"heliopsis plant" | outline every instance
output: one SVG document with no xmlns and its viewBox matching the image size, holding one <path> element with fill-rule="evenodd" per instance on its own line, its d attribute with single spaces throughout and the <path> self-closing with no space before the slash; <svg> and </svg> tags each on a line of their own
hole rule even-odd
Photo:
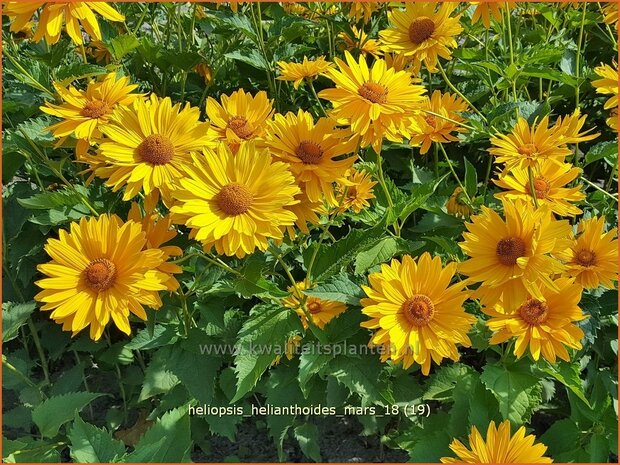
<svg viewBox="0 0 620 465">
<path fill-rule="evenodd" d="M 304 295 L 304 291 L 309 288 L 306 282 L 298 282 L 293 286 L 289 286 L 288 291 L 292 294 L 282 301 L 283 305 L 288 308 L 294 309 L 301 319 L 304 328 L 308 328 L 309 323 L 316 326 L 321 329 L 333 319 L 347 310 L 346 304 L 340 302 L 325 300 L 316 297 Z"/>
<path fill-rule="evenodd" d="M 280 72 L 279 80 L 289 81 L 293 81 L 293 87 L 297 90 L 304 80 L 311 80 L 323 74 L 334 65 L 326 60 L 323 56 L 319 57 L 315 60 L 309 60 L 305 55 L 303 61 L 300 63 L 288 63 L 283 61 L 279 62 Z"/>
</svg>

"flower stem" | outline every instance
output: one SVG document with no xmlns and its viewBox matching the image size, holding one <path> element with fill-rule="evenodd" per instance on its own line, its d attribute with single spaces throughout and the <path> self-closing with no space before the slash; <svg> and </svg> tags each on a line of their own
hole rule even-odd
<svg viewBox="0 0 620 465">
<path fill-rule="evenodd" d="M 446 83 L 450 88 L 454 92 L 462 99 L 466 102 L 471 109 L 480 116 L 485 123 L 487 122 L 486 117 L 475 107 L 473 105 L 465 95 L 454 86 L 447 76 L 441 64 L 442 63 L 438 63 L 438 67 Z"/>
<path fill-rule="evenodd" d="M 312 79 L 307 79 L 307 81 L 311 90 L 313 95 L 318 103 L 319 106 L 322 112 L 323 116 L 327 116 L 327 112 L 323 106 L 321 101 L 313 85 Z"/>
<path fill-rule="evenodd" d="M 534 179 L 532 167 L 528 165 L 529 186 L 530 194 L 532 195 L 533 201 L 535 208 L 538 208 L 538 201 L 536 192 Z"/>
<path fill-rule="evenodd" d="M 470 204 L 472 203 L 472 200 L 458 176 L 455 171 L 451 161 L 450 160 L 442 144 L 440 143 L 435 143 L 435 145 L 439 146 L 439 147 L 442 152 L 452 174 L 459 186 L 461 188 L 467 199 Z"/>
<path fill-rule="evenodd" d="M 49 373 L 48 363 L 39 338 L 37 330 L 30 316 L 27 321 L 28 326 L 32 334 L 34 343 L 41 361 L 42 368 L 44 375 L 46 385 L 51 385 Z"/>
</svg>

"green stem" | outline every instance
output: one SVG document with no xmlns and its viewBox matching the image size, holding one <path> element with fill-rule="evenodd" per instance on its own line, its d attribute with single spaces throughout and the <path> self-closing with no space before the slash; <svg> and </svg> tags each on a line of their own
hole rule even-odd
<svg viewBox="0 0 620 465">
<path fill-rule="evenodd" d="M 538 208 L 538 201 L 535 186 L 533 171 L 531 166 L 528 166 L 529 188 L 531 196 L 532 194 L 533 201 L 535 208 Z"/>
<path fill-rule="evenodd" d="M 46 385 L 51 385 L 48 366 L 48 362 L 42 347 L 38 334 L 37 330 L 30 316 L 27 321 L 28 326 L 31 332 L 36 349 L 38 354 L 41 361 L 42 368 L 44 375 Z"/>
<path fill-rule="evenodd" d="M 127 419 L 128 413 L 126 393 L 124 387 L 122 379 L 122 375 L 119 368 L 118 363 L 114 363 L 115 371 L 116 376 L 123 403 L 124 421 L 128 420 Z M 110 349 L 112 346 L 111 340 L 107 330 L 104 333 L 104 335 Z"/>
<path fill-rule="evenodd" d="M 386 183 L 383 167 L 383 160 L 380 151 L 377 155 L 377 167 L 378 179 L 381 186 L 386 196 L 386 197 L 390 211 L 394 210 L 394 203 Z M 397 219 L 392 225 L 396 234 L 396 235 L 400 237 L 401 229 Z"/>
<path fill-rule="evenodd" d="M 5 355 L 3 353 L 2 358 L 2 362 L 3 366 L 23 381 L 24 383 L 38 391 L 44 399 L 47 399 L 47 395 L 34 383 L 25 375 L 21 371 L 15 367 L 7 360 Z"/>
<path fill-rule="evenodd" d="M 487 122 L 486 117 L 475 107 L 473 105 L 465 95 L 454 86 L 447 76 L 445 71 L 440 63 L 438 63 L 438 67 L 446 83 L 450 88 L 454 92 L 462 99 L 466 102 L 471 109 L 480 116 L 485 123 Z"/>
<path fill-rule="evenodd" d="M 580 65 L 581 52 L 583 44 L 583 37 L 587 2 L 584 2 L 582 10 L 581 22 L 580 27 L 578 39 L 577 50 L 575 62 L 575 73 L 577 82 L 575 89 L 575 108 L 578 109 L 580 102 L 580 69 L 581 63 Z M 575 145 L 573 160 L 573 165 L 578 166 L 579 145 L 577 142 Z"/>
<path fill-rule="evenodd" d="M 438 146 L 444 156 L 445 159 L 453 176 L 465 195 L 467 199 L 470 204 L 472 203 L 472 199 L 470 197 L 468 193 L 455 171 L 451 161 L 448 156 L 442 144 L 437 142 L 434 144 Z"/>
<path fill-rule="evenodd" d="M 506 13 L 506 18 L 508 37 L 510 58 L 510 62 L 513 67 L 514 65 L 514 55 L 512 34 L 511 19 L 510 9 L 506 3 L 504 5 L 504 9 Z M 515 79 L 511 79 L 512 90 L 513 94 L 513 98 L 516 103 L 517 100 L 516 87 L 516 83 Z"/>
<path fill-rule="evenodd" d="M 318 104 L 322 112 L 323 116 L 327 116 L 327 112 L 323 106 L 321 101 L 317 94 L 315 89 L 311 78 L 310 78 L 306 80 L 308 83 L 312 93 Z"/>
<path fill-rule="evenodd" d="M 462 122 L 457 121 L 446 116 L 438 113 L 436 113 L 430 110 L 422 109 L 421 111 L 423 112 L 434 116 L 450 122 L 473 131 L 475 130 L 475 128 Z"/>
<path fill-rule="evenodd" d="M 614 195 L 608 192 L 590 181 L 584 176 L 580 177 L 585 183 L 599 191 L 610 198 L 616 202 L 618 202 L 618 198 L 617 195 Z"/>
<path fill-rule="evenodd" d="M 482 198 L 485 199 L 487 191 L 493 164 L 493 158 L 490 154 L 488 157 L 489 159 L 487 165 L 485 176 L 485 180 L 484 182 Z"/>
</svg>

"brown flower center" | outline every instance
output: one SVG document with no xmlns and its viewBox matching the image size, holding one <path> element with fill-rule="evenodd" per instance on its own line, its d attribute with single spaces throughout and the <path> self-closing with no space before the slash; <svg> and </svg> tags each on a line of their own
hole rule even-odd
<svg viewBox="0 0 620 465">
<path fill-rule="evenodd" d="M 413 21 L 409 27 L 409 37 L 412 43 L 419 44 L 430 38 L 435 30 L 435 25 L 432 19 L 422 16 Z"/>
<path fill-rule="evenodd" d="M 525 255 L 525 243 L 521 238 L 515 237 L 508 237 L 500 240 L 497 244 L 496 249 L 496 253 L 500 262 L 504 265 L 509 266 L 515 265 L 517 263 L 517 259 Z"/>
<path fill-rule="evenodd" d="M 85 117 L 96 119 L 101 117 L 109 113 L 110 109 L 106 102 L 98 100 L 94 100 L 86 103 L 80 114 Z"/>
<path fill-rule="evenodd" d="M 84 271 L 84 275 L 86 279 L 86 284 L 92 289 L 98 291 L 105 291 L 114 285 L 116 279 L 117 273 L 115 264 L 105 258 L 100 258 L 91 261 Z"/>
<path fill-rule="evenodd" d="M 538 153 L 538 149 L 536 145 L 532 143 L 528 143 L 523 145 L 518 148 L 518 152 L 522 155 L 526 156 L 527 157 L 531 157 L 536 154 Z"/>
<path fill-rule="evenodd" d="M 158 134 L 152 134 L 145 139 L 137 148 L 138 154 L 143 162 L 150 163 L 154 165 L 164 165 L 171 161 L 174 155 L 174 146 L 170 139 L 165 136 Z"/>
<path fill-rule="evenodd" d="M 528 324 L 534 326 L 543 323 L 547 319 L 548 313 L 548 305 L 545 303 L 535 299 L 528 298 L 524 304 L 519 307 L 518 312 L 522 319 Z"/>
<path fill-rule="evenodd" d="M 316 301 L 312 301 L 307 304 L 307 308 L 309 313 L 312 314 L 316 314 L 320 312 L 321 312 L 321 306 L 320 302 Z"/>
<path fill-rule="evenodd" d="M 228 215 L 234 216 L 242 214 L 248 211 L 253 202 L 253 195 L 247 186 L 237 183 L 231 183 L 221 188 L 221 189 L 215 198 L 218 206 L 222 211 Z"/>
<path fill-rule="evenodd" d="M 425 295 L 417 294 L 410 298 L 401 305 L 401 310 L 410 323 L 416 326 L 423 326 L 429 323 L 433 319 L 434 311 L 434 306 L 430 298 Z"/>
<path fill-rule="evenodd" d="M 380 84 L 372 82 L 365 82 L 358 90 L 358 94 L 367 100 L 373 103 L 386 103 L 387 101 L 388 89 L 384 86 Z"/>
<path fill-rule="evenodd" d="M 226 127 L 230 129 L 240 138 L 246 140 L 250 138 L 253 135 L 254 129 L 245 117 L 241 116 L 233 116 L 229 121 Z"/>
<path fill-rule="evenodd" d="M 536 176 L 533 183 L 537 199 L 543 199 L 547 197 L 551 189 L 551 184 L 548 179 L 542 176 Z M 528 193 L 531 195 L 529 183 L 526 187 Z"/>
<path fill-rule="evenodd" d="M 299 144 L 297 148 L 295 149 L 295 153 L 300 160 L 305 164 L 311 164 L 315 165 L 320 163 L 323 153 L 323 151 L 320 146 L 316 143 L 312 141 L 306 140 L 302 140 Z"/>
<path fill-rule="evenodd" d="M 575 261 L 581 266 L 588 267 L 596 264 L 596 254 L 594 251 L 583 249 L 577 253 L 575 257 Z"/>
</svg>

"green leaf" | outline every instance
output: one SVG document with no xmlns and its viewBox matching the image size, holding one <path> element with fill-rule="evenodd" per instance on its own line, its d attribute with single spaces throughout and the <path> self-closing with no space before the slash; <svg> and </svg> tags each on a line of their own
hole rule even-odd
<svg viewBox="0 0 620 465">
<path fill-rule="evenodd" d="M 618 160 L 618 143 L 615 141 L 604 141 L 596 144 L 589 149 L 585 156 L 585 165 L 587 165 L 602 159 L 612 167 L 617 166 Z"/>
<path fill-rule="evenodd" d="M 79 411 L 95 399 L 104 394 L 85 392 L 76 392 L 58 396 L 52 397 L 46 400 L 33 409 L 32 416 L 33 422 L 35 423 L 44 437 L 52 437 L 56 435 L 63 424 L 73 419 L 76 411 Z"/>
<path fill-rule="evenodd" d="M 451 399 L 454 388 L 458 380 L 473 373 L 474 371 L 472 367 L 459 363 L 455 363 L 450 365 L 441 366 L 432 377 L 429 378 L 426 386 L 426 390 L 423 396 L 423 400 L 437 400 L 441 401 Z"/>
<path fill-rule="evenodd" d="M 330 354 L 316 353 L 308 352 L 309 353 L 304 352 L 300 355 L 299 362 L 299 373 L 298 378 L 300 387 L 305 396 L 308 396 L 307 384 L 309 380 L 331 361 L 334 355 Z"/>
<path fill-rule="evenodd" d="M 187 389 L 190 395 L 203 404 L 210 404 L 213 398 L 214 390 L 214 385 L 218 371 L 222 363 L 221 358 L 210 356 L 206 356 L 184 350 L 178 350 L 178 355 L 174 358 L 169 366 L 171 371 Z"/>
<path fill-rule="evenodd" d="M 532 77 L 541 78 L 553 81 L 557 81 L 567 85 L 571 87 L 577 87 L 577 80 L 573 77 L 560 71 L 547 67 L 541 67 L 529 65 L 523 68 L 520 73 L 520 76 Z"/>
<path fill-rule="evenodd" d="M 395 256 L 404 253 L 412 253 L 422 247 L 424 243 L 420 241 L 411 242 L 399 237 L 390 237 L 381 238 L 382 239 L 369 249 L 358 254 L 355 260 L 355 273 L 359 275 L 363 274 L 369 269 L 376 265 L 387 262 Z"/>
<path fill-rule="evenodd" d="M 563 453 L 572 451 L 577 447 L 580 436 L 580 432 L 579 428 L 575 423 L 573 419 L 568 418 L 559 420 L 552 424 L 546 432 L 540 436 L 539 440 L 548 447 L 548 451 L 547 456 L 553 456 L 556 460 L 560 460 L 558 456 Z"/>
<path fill-rule="evenodd" d="M 483 372 L 480 378 L 485 385 L 487 389 L 493 393 L 499 403 L 499 409 L 504 419 L 508 419 L 515 425 L 520 425 L 527 421 L 533 409 L 540 401 L 540 397 L 541 389 L 538 378 L 530 374 L 526 367 L 521 364 L 515 364 L 510 366 L 498 365 L 488 365 L 484 367 Z"/>
<path fill-rule="evenodd" d="M 410 195 L 401 203 L 395 206 L 395 211 L 400 212 L 397 217 L 403 222 L 415 211 L 420 208 L 435 191 L 439 184 L 446 178 L 447 174 L 444 175 L 432 183 L 417 184 L 413 185 Z"/>
<path fill-rule="evenodd" d="M 135 36 L 124 34 L 126 35 L 120 35 L 114 38 L 110 42 L 110 50 L 113 56 L 116 61 L 120 61 L 123 57 L 136 48 L 140 46 L 139 40 Z"/>
<path fill-rule="evenodd" d="M 466 158 L 464 158 L 465 170 L 465 189 L 470 198 L 474 198 L 477 192 L 477 182 L 478 184 L 477 174 L 476 170 L 472 163 Z"/>
<path fill-rule="evenodd" d="M 172 325 L 166 326 L 157 324 L 153 329 L 153 334 L 149 334 L 148 328 L 140 330 L 132 340 L 124 346 L 131 350 L 138 350 L 140 349 L 145 350 L 157 348 L 166 345 L 173 344 L 178 340 L 179 336 L 176 330 Z"/>
<path fill-rule="evenodd" d="M 189 454 L 192 444 L 190 430 L 190 421 L 187 404 L 166 413 L 151 427 L 146 432 L 136 446 L 134 452 L 126 456 L 126 462 L 130 463 L 155 462 L 153 463 L 176 462 L 190 462 Z"/>
<path fill-rule="evenodd" d="M 548 366 L 543 369 L 544 372 L 550 375 L 569 389 L 590 408 L 591 408 L 590 404 L 584 393 L 583 381 L 580 378 L 579 373 L 579 366 L 573 363 L 559 362 L 555 364 L 548 364 Z"/>
<path fill-rule="evenodd" d="M 243 62 L 255 68 L 262 70 L 269 70 L 269 65 L 262 55 L 256 50 L 252 49 L 244 52 L 237 50 L 225 54 L 224 56 L 228 58 Z"/>
<path fill-rule="evenodd" d="M 275 360 L 276 356 L 284 354 L 285 347 L 289 337 L 294 334 L 299 333 L 303 330 L 300 319 L 296 313 L 278 305 L 262 304 L 254 307 L 251 311 L 249 317 L 239 332 L 236 346 L 237 352 L 235 359 L 235 370 L 237 377 L 237 391 L 231 402 L 235 402 L 241 398 L 253 388 L 263 373 L 271 364 Z"/>
<path fill-rule="evenodd" d="M 332 277 L 328 281 L 313 288 L 303 291 L 306 295 L 315 297 L 322 300 L 340 302 L 355 306 L 359 306 L 359 299 L 364 297 L 362 290 L 358 285 L 351 281 L 344 272 Z"/>
<path fill-rule="evenodd" d="M 71 456 L 74 461 L 78 463 L 108 463 L 121 456 L 125 453 L 125 447 L 122 442 L 115 440 L 108 431 L 96 427 L 83 421 L 76 412 L 74 423 L 68 434 L 70 445 Z"/>
<path fill-rule="evenodd" d="M 15 152 L 10 152 L 4 151 L 2 158 L 2 180 L 5 184 L 11 180 L 15 175 L 19 169 L 23 166 L 26 160 L 25 156 L 19 153 Z"/>
<path fill-rule="evenodd" d="M 108 73 L 108 70 L 104 67 L 93 64 L 78 63 L 67 66 L 63 65 L 57 69 L 56 78 L 60 83 L 61 86 L 66 87 L 74 81 L 81 79 L 88 78 Z"/>
<path fill-rule="evenodd" d="M 20 303 L 6 302 L 2 304 L 2 342 L 5 343 L 17 337 L 19 329 L 28 319 L 36 307 L 36 302 Z"/>
<path fill-rule="evenodd" d="M 318 429 L 314 424 L 306 423 L 299 426 L 294 429 L 294 435 L 298 442 L 301 450 L 305 456 L 317 462 L 321 462 L 322 460 L 319 445 L 319 433 Z"/>
<path fill-rule="evenodd" d="M 174 346 L 164 346 L 154 354 L 146 370 L 142 387 L 138 400 L 142 401 L 159 394 L 168 392 L 179 383 L 179 379 L 171 372 L 171 368 L 169 361 L 173 358 Z"/>
<path fill-rule="evenodd" d="M 233 282 L 233 286 L 234 290 L 244 297 L 248 298 L 256 296 L 259 297 L 273 297 L 280 298 L 288 296 L 288 293 L 279 289 L 275 283 L 265 278 L 266 259 L 264 254 L 254 254 L 247 259 L 243 267 L 240 271 L 241 275 L 237 276 Z"/>
<path fill-rule="evenodd" d="M 330 374 L 347 387 L 351 393 L 357 394 L 361 397 L 362 405 L 393 403 L 392 395 L 385 383 L 381 378 L 382 366 L 377 357 L 373 359 L 363 358 L 356 358 L 344 356 L 339 356 L 331 361 L 329 365 Z"/>
</svg>

